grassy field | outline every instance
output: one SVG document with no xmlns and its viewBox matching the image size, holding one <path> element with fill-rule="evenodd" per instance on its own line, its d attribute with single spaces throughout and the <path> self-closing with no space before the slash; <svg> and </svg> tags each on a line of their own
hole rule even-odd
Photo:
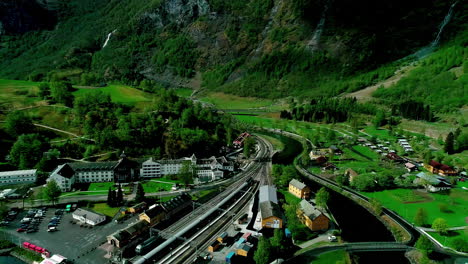
<svg viewBox="0 0 468 264">
<path fill-rule="evenodd" d="M 86 88 L 78 88 L 73 94 L 76 96 L 84 95 L 100 91 L 111 96 L 111 101 L 118 103 L 123 103 L 134 104 L 140 102 L 147 102 L 151 101 L 153 97 L 152 95 L 131 87 L 120 85 L 110 85 L 105 87 L 88 89 Z"/>
<path fill-rule="evenodd" d="M 375 192 L 369 192 L 363 193 L 367 196 L 379 200 L 383 205 L 383 206 L 395 211 L 401 216 L 413 223 L 416 212 L 420 208 L 424 208 L 428 213 L 428 224 L 431 224 L 437 218 L 442 218 L 446 219 L 449 226 L 454 227 L 463 226 L 467 225 L 465 218 L 468 214 L 468 191 L 459 188 L 455 188 L 450 191 L 450 194 L 434 193 L 423 193 L 415 192 L 412 190 L 398 189 Z M 446 204 L 450 210 L 449 212 L 441 212 L 439 208 L 439 204 Z"/>
<path fill-rule="evenodd" d="M 142 184 L 145 193 L 153 193 L 163 191 L 170 191 L 173 185 L 172 183 L 165 183 L 152 181 L 148 181 L 143 183 Z"/>
<path fill-rule="evenodd" d="M 268 141 L 272 144 L 275 150 L 281 151 L 285 148 L 284 143 L 280 140 L 276 138 L 262 134 L 261 133 L 261 137 L 265 138 Z"/>
<path fill-rule="evenodd" d="M 98 213 L 100 213 L 110 217 L 114 217 L 117 212 L 119 211 L 120 207 L 110 207 L 105 203 L 96 203 L 90 208 L 94 211 Z"/>
<path fill-rule="evenodd" d="M 210 93 L 204 97 L 200 98 L 200 101 L 210 103 L 214 105 L 220 109 L 243 109 L 262 108 L 265 110 L 273 111 L 277 111 L 285 108 L 285 106 L 280 105 L 269 99 L 265 99 L 250 97 L 241 97 L 233 95 L 222 93 Z"/>
<path fill-rule="evenodd" d="M 446 235 L 440 235 L 439 233 L 435 232 L 429 232 L 429 234 L 445 246 L 450 247 L 452 247 L 452 244 L 455 239 L 460 238 L 464 239 L 468 241 L 468 233 L 464 230 L 458 230 L 456 231 L 448 231 L 450 232 Z"/>
<path fill-rule="evenodd" d="M 6 109 L 16 109 L 33 106 L 41 104 L 41 101 L 37 96 L 39 90 L 37 86 L 39 83 L 32 82 L 26 81 L 8 80 L 0 79 L 0 102 L 8 108 Z"/>
<path fill-rule="evenodd" d="M 394 141 L 396 140 L 396 137 L 391 135 L 390 136 L 389 130 L 383 129 L 378 129 L 372 126 L 368 126 L 370 127 L 366 127 L 364 130 L 366 133 L 376 137 L 383 140 Z"/>
<path fill-rule="evenodd" d="M 279 192 L 280 192 L 284 195 L 286 203 L 291 204 L 299 204 L 301 201 L 302 200 L 292 194 L 288 192 L 289 191 L 285 189 L 283 190 L 279 190 Z"/>
<path fill-rule="evenodd" d="M 314 260 L 308 263 L 313 264 L 334 264 L 340 261 L 344 263 L 346 263 L 347 258 L 346 254 L 347 255 L 346 251 L 342 250 L 339 250 L 335 251 L 324 253 L 318 256 L 317 259 Z"/>
<path fill-rule="evenodd" d="M 176 94 L 181 97 L 190 97 L 190 95 L 191 95 L 193 91 L 192 89 L 184 88 L 179 88 L 175 90 Z"/>
</svg>

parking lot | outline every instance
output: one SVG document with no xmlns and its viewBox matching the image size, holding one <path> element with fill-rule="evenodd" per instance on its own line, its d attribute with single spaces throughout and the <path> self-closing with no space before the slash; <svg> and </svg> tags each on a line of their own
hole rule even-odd
<svg viewBox="0 0 468 264">
<path fill-rule="evenodd" d="M 107 254 L 105 245 L 101 247 L 106 241 L 106 236 L 124 227 L 132 221 L 135 221 L 136 217 L 133 217 L 122 223 L 116 223 L 111 221 L 94 227 L 86 227 L 72 223 L 72 213 L 64 212 L 62 218 L 57 224 L 57 231 L 53 232 L 48 232 L 48 226 L 51 219 L 55 216 L 56 208 L 49 208 L 45 213 L 41 221 L 37 226 L 37 232 L 28 233 L 24 232 L 17 232 L 23 218 L 27 216 L 28 210 L 20 212 L 16 218 L 9 225 L 2 228 L 5 232 L 8 239 L 19 245 L 25 242 L 29 242 L 47 249 L 52 254 L 60 254 L 78 263 L 86 264 L 91 263 L 99 264 L 102 263 L 107 263 L 107 259 L 103 256 Z"/>
</svg>

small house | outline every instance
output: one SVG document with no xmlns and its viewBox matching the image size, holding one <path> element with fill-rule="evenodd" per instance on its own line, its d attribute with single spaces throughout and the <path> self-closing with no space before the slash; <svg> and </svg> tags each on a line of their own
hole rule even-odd
<svg viewBox="0 0 468 264">
<path fill-rule="evenodd" d="M 301 200 L 300 207 L 297 211 L 297 215 L 301 222 L 305 224 L 311 231 L 325 230 L 329 228 L 329 224 L 330 220 L 327 216 L 312 205 L 312 204 L 305 200 Z"/>
<path fill-rule="evenodd" d="M 417 166 L 415 164 L 408 162 L 406 164 L 405 162 L 405 167 L 408 171 L 409 172 L 415 171 L 417 170 Z"/>
<path fill-rule="evenodd" d="M 143 220 L 148 222 L 151 225 L 155 225 L 159 223 L 165 219 L 166 215 L 166 213 L 164 209 L 158 204 L 159 205 L 154 205 L 150 207 L 150 208 L 139 215 L 139 220 Z"/>
<path fill-rule="evenodd" d="M 217 239 L 220 243 L 225 243 L 225 241 L 228 236 L 227 232 L 224 232 L 220 234 Z"/>
<path fill-rule="evenodd" d="M 322 166 L 322 171 L 331 170 L 338 170 L 338 167 L 332 163 L 325 163 L 323 167 Z"/>
<path fill-rule="evenodd" d="M 216 251 L 220 246 L 220 242 L 217 240 L 216 240 L 208 247 L 208 251 L 212 253 Z"/>
<path fill-rule="evenodd" d="M 248 242 L 250 239 L 252 234 L 249 232 L 246 233 L 241 237 L 245 239 L 244 240 Z"/>
<path fill-rule="evenodd" d="M 343 153 L 343 151 L 336 146 L 334 145 L 330 146 L 330 148 L 331 152 L 335 154 L 336 155 L 342 155 Z"/>
<path fill-rule="evenodd" d="M 147 208 L 147 204 L 144 202 L 137 204 L 133 206 L 128 209 L 128 212 L 132 214 L 139 213 L 143 211 Z"/>
<path fill-rule="evenodd" d="M 395 162 L 404 162 L 404 159 L 396 154 L 396 153 L 389 151 L 390 153 L 385 157 L 388 159 Z"/>
<path fill-rule="evenodd" d="M 226 263 L 231 263 L 232 259 L 235 255 L 235 252 L 231 252 L 229 253 L 228 253 L 225 259 L 226 261 Z"/>
<path fill-rule="evenodd" d="M 303 183 L 295 179 L 292 179 L 289 183 L 288 191 L 295 196 L 301 199 L 308 199 L 310 196 L 310 188 Z"/>
<path fill-rule="evenodd" d="M 355 178 L 356 177 L 359 175 L 357 172 L 350 168 L 346 169 L 344 176 L 345 174 L 346 178 L 347 176 L 349 180 L 351 183 Z"/>
<path fill-rule="evenodd" d="M 247 244 L 242 244 L 241 247 L 238 248 L 236 252 L 238 254 L 236 255 L 247 257 L 249 253 L 252 248 L 253 247 Z"/>
<path fill-rule="evenodd" d="M 94 226 L 99 224 L 105 221 L 106 220 L 106 216 L 92 211 L 91 210 L 87 210 L 80 208 L 79 208 L 75 210 L 72 215 L 73 219 L 80 221 L 80 222 Z"/>
<path fill-rule="evenodd" d="M 433 160 L 432 159 L 429 163 L 424 166 L 426 169 L 432 173 L 441 175 L 442 176 L 453 176 L 457 175 L 457 171 L 451 167 L 447 165 L 443 164 Z"/>
</svg>

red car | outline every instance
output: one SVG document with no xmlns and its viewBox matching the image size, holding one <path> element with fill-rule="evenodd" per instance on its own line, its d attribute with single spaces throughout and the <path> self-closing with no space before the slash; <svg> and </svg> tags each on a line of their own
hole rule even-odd
<svg viewBox="0 0 468 264">
<path fill-rule="evenodd" d="M 23 228 L 19 228 L 15 231 L 19 232 L 23 232 L 27 230 Z"/>
</svg>

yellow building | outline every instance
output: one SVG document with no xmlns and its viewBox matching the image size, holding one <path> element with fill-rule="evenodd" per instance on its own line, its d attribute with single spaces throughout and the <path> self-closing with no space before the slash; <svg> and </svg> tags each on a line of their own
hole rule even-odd
<svg viewBox="0 0 468 264">
<path fill-rule="evenodd" d="M 295 179 L 294 179 L 289 182 L 289 186 L 288 191 L 292 194 L 301 199 L 308 199 L 310 196 L 310 188 L 303 183 Z"/>
<path fill-rule="evenodd" d="M 154 205 L 139 215 L 139 220 L 143 220 L 146 221 L 152 226 L 160 222 L 165 219 L 166 215 L 166 214 L 163 208 L 159 205 Z"/>
<path fill-rule="evenodd" d="M 309 229 L 313 231 L 326 230 L 329 228 L 329 224 L 330 220 L 325 214 L 318 210 L 311 204 L 305 200 L 302 200 L 298 209 L 297 212 L 298 217 L 302 223 L 304 223 Z"/>
<path fill-rule="evenodd" d="M 282 213 L 280 208 L 278 204 L 276 188 L 272 186 L 265 185 L 260 187 L 259 198 L 259 211 L 260 211 L 262 227 L 265 228 L 282 228 Z"/>
</svg>

